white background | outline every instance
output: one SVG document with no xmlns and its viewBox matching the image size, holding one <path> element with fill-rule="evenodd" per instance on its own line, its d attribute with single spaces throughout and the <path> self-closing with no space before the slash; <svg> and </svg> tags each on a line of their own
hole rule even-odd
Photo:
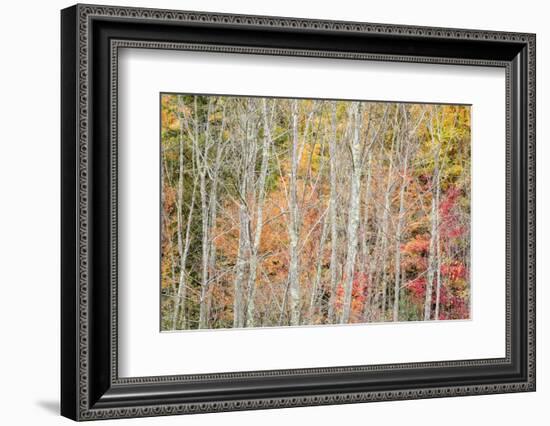
<svg viewBox="0 0 550 426">
<path fill-rule="evenodd" d="M 2 4 L 0 88 L 0 260 L 0 318 L 2 341 L 0 356 L 0 380 L 1 422 L 8 425 L 31 424 L 51 425 L 70 424 L 68 420 L 58 417 L 59 367 L 59 9 L 71 3 L 57 0 L 42 2 L 28 1 Z M 550 293 L 547 288 L 550 272 L 545 266 L 550 256 L 550 228 L 545 218 L 550 217 L 550 171 L 546 164 L 550 161 L 549 126 L 544 118 L 550 116 L 550 95 L 547 81 L 550 74 L 550 29 L 547 24 L 548 12 L 540 0 L 482 2 L 470 0 L 445 4 L 440 1 L 412 1 L 361 2 L 354 0 L 323 1 L 319 0 L 281 0 L 265 2 L 238 0 L 206 0 L 104 1 L 108 4 L 124 3 L 139 6 L 159 7 L 392 23 L 537 32 L 538 177 L 538 346 L 538 391 L 534 393 L 307 408 L 163 418 L 108 421 L 101 424 L 163 424 L 212 425 L 301 424 L 332 425 L 347 422 L 357 423 L 423 425 L 434 422 L 460 426 L 477 424 L 489 420 L 494 425 L 547 424 L 550 395 L 550 360 L 548 346 L 550 339 Z"/>
<path fill-rule="evenodd" d="M 505 74 L 502 68 L 472 67 L 422 64 L 380 63 L 309 58 L 230 55 L 216 53 L 123 49 L 119 56 L 119 239 L 119 374 L 124 377 L 317 367 L 505 357 L 505 109 Z M 164 92 L 228 94 L 425 102 L 472 104 L 472 270 L 471 277 L 473 296 L 471 320 L 457 321 L 342 325 L 159 333 L 159 263 L 159 238 L 159 180 L 159 93 Z M 220 348 L 233 347 L 220 358 Z"/>
</svg>

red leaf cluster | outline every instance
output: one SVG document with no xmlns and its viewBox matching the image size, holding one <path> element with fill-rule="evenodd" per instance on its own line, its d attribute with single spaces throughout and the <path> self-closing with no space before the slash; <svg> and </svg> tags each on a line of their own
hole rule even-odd
<svg viewBox="0 0 550 426">
<path fill-rule="evenodd" d="M 412 296 L 415 303 L 422 303 L 425 297 L 426 290 L 426 286 L 427 282 L 425 277 L 418 277 L 407 283 L 407 287 L 411 293 Z"/>
<path fill-rule="evenodd" d="M 363 306 L 368 294 L 368 277 L 367 273 L 355 272 L 352 283 L 352 302 L 351 311 L 353 317 L 361 314 Z M 344 299 L 344 286 L 342 282 L 337 286 L 336 293 L 336 301 L 335 305 L 337 310 L 340 311 L 343 309 Z"/>
<path fill-rule="evenodd" d="M 463 263 L 454 260 L 451 264 L 447 265 L 441 265 L 441 274 L 446 277 L 453 281 L 460 279 L 464 279 L 467 274 L 467 269 Z"/>
<path fill-rule="evenodd" d="M 439 208 L 441 226 L 440 227 L 442 239 L 456 239 L 462 237 L 467 231 L 467 227 L 462 225 L 460 222 L 460 218 L 458 212 L 457 205 L 459 198 L 462 194 L 461 190 L 455 187 L 450 187 L 446 192 L 444 198 L 441 202 Z"/>
</svg>

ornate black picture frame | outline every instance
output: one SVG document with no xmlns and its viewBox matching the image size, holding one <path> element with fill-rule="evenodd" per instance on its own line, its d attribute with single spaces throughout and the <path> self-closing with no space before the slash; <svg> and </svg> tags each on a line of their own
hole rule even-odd
<svg viewBox="0 0 550 426">
<path fill-rule="evenodd" d="M 61 414 L 75 420 L 84 420 L 241 410 L 529 391 L 535 391 L 535 35 L 530 34 L 237 15 L 86 5 L 76 5 L 61 12 L 62 92 L 61 190 L 62 194 L 62 268 L 61 301 L 62 339 Z M 404 364 L 394 364 L 214 374 L 124 378 L 118 377 L 117 338 L 117 57 L 120 47 L 190 50 L 441 64 L 490 66 L 504 68 L 506 73 L 506 240 L 506 354 L 505 358 Z"/>
</svg>

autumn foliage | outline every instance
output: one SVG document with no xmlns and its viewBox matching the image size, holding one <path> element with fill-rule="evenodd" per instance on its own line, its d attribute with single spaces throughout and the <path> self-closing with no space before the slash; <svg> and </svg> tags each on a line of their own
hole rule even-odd
<svg viewBox="0 0 550 426">
<path fill-rule="evenodd" d="M 470 267 L 470 109 L 465 106 L 252 98 L 180 95 L 163 95 L 161 99 L 162 188 L 161 253 L 161 322 L 163 330 L 206 328 L 258 327 L 372 322 L 469 319 L 471 294 Z"/>
</svg>

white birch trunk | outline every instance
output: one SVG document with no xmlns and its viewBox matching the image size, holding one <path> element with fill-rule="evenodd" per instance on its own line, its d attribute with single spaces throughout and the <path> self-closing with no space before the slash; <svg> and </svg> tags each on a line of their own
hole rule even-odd
<svg viewBox="0 0 550 426">
<path fill-rule="evenodd" d="M 435 261 L 434 263 L 435 255 L 435 243 L 437 227 L 436 210 L 436 201 L 435 196 L 432 196 L 431 211 L 431 224 L 432 222 L 431 230 L 431 234 L 429 248 L 428 270 L 427 275 L 426 293 L 425 297 L 424 310 L 424 320 L 431 320 L 431 312 L 432 298 L 433 286 L 435 267 Z"/>
<path fill-rule="evenodd" d="M 262 101 L 262 109 L 264 132 L 262 151 L 262 159 L 257 187 L 258 194 L 256 202 L 256 224 L 254 237 L 249 264 L 248 291 L 246 325 L 248 327 L 254 327 L 255 300 L 256 283 L 258 260 L 258 256 L 261 240 L 261 236 L 263 224 L 263 210 L 265 198 L 265 187 L 268 169 L 270 151 L 272 142 L 267 107 L 267 103 L 264 98 Z"/>
<path fill-rule="evenodd" d="M 187 266 L 187 260 L 190 242 L 190 232 L 195 202 L 196 182 L 195 179 L 187 220 L 185 236 L 185 241 L 183 241 L 182 233 L 183 219 L 183 204 L 184 160 L 184 150 L 183 127 L 182 123 L 185 118 L 181 114 L 180 119 L 179 158 L 179 174 L 176 206 L 177 208 L 177 224 L 178 246 L 178 252 L 180 259 L 180 270 L 178 288 L 175 306 L 172 317 L 172 329 L 177 329 L 181 310 L 182 314 L 181 317 L 182 328 L 186 328 L 187 324 L 186 311 L 185 307 L 187 290 L 186 270 Z"/>
<path fill-rule="evenodd" d="M 440 227 L 439 212 L 440 185 L 438 185 L 436 194 L 437 214 L 436 212 L 437 222 L 436 226 L 437 228 L 436 255 L 436 301 L 434 319 L 439 320 L 440 308 L 441 286 L 441 247 L 439 227 Z"/>
<path fill-rule="evenodd" d="M 234 289 L 234 305 L 233 309 L 234 313 L 233 324 L 233 328 L 240 328 L 244 326 L 244 314 L 243 310 L 244 306 L 244 290 L 243 286 L 247 259 L 249 255 L 248 245 L 249 237 L 249 224 L 248 215 L 245 204 L 241 204 L 239 210 L 240 229 L 238 253 L 237 257 L 236 274 Z"/>
<path fill-rule="evenodd" d="M 246 112 L 241 115 L 241 127 L 243 130 L 243 134 L 240 147 L 240 154 L 242 157 L 240 169 L 239 201 L 239 242 L 236 266 L 236 274 L 234 283 L 233 326 L 236 328 L 244 327 L 245 314 L 244 310 L 245 276 L 251 249 L 250 234 L 250 216 L 247 202 L 249 187 L 252 183 L 251 172 L 254 163 L 253 158 L 254 152 L 254 148 L 251 144 L 250 129 L 250 103 L 248 103 Z"/>
<path fill-rule="evenodd" d="M 392 155 L 395 144 L 395 137 L 393 138 L 389 157 L 389 164 L 386 188 L 384 196 L 384 207 L 381 230 L 381 254 L 380 263 L 382 266 L 382 287 L 381 294 L 382 298 L 381 305 L 381 318 L 385 320 L 387 301 L 387 273 L 386 268 L 388 253 L 388 240 L 389 218 L 391 204 L 391 200 L 390 196 L 392 191 L 393 182 L 392 184 L 394 162 Z"/>
<path fill-rule="evenodd" d="M 288 228 L 290 242 L 289 255 L 290 259 L 289 272 L 290 310 L 290 325 L 294 326 L 299 325 L 300 319 L 300 294 L 299 271 L 298 242 L 298 221 L 297 188 L 297 179 L 299 159 L 298 147 L 299 143 L 298 136 L 298 103 L 296 99 L 291 102 L 292 128 L 291 165 L 289 189 L 290 193 L 289 207 L 290 217 Z"/>
<path fill-rule="evenodd" d="M 311 321 L 315 312 L 315 307 L 316 309 L 318 295 L 317 295 L 320 284 L 322 272 L 323 257 L 323 253 L 329 228 L 328 226 L 329 220 L 325 218 L 323 222 L 320 241 L 319 245 L 318 258 L 315 278 L 313 283 L 312 288 L 309 307 L 309 317 Z"/>
<path fill-rule="evenodd" d="M 369 256 L 369 205 L 372 194 L 371 186 L 372 176 L 372 156 L 371 145 L 368 156 L 367 167 L 367 173 L 364 206 L 363 223 L 362 242 L 361 247 L 362 253 L 362 257 L 360 266 L 363 280 L 365 280 L 364 284 L 367 292 L 363 308 L 363 320 L 367 317 L 368 311 L 370 308 L 370 301 L 372 297 L 372 283 L 370 278 L 371 272 L 367 267 Z"/>
<path fill-rule="evenodd" d="M 332 101 L 332 135 L 329 141 L 330 173 L 330 186 L 329 209 L 331 232 L 331 246 L 330 269 L 330 295 L 328 313 L 328 323 L 334 323 L 335 317 L 335 311 L 337 278 L 337 269 L 338 271 L 337 260 L 338 231 L 337 224 L 337 103 Z"/>
<path fill-rule="evenodd" d="M 435 262 L 436 276 L 436 301 L 434 319 L 439 321 L 440 308 L 441 284 L 441 252 L 440 229 L 440 216 L 439 207 L 440 203 L 441 181 L 440 177 L 441 173 L 441 168 L 439 163 L 440 159 L 439 159 L 441 147 L 441 138 L 439 134 L 438 140 L 437 177 L 435 196 L 436 209 L 435 213 L 436 239 L 435 248 L 436 252 L 435 256 L 436 258 Z"/>
<path fill-rule="evenodd" d="M 431 234 L 429 248 L 429 253 L 427 279 L 425 300 L 424 309 L 424 320 L 430 320 L 431 318 L 432 295 L 436 265 L 436 241 L 438 238 L 438 195 L 440 183 L 439 162 L 440 151 L 441 145 L 441 141 L 437 141 L 437 146 L 434 146 L 434 169 L 432 181 L 432 192 L 431 215 Z M 432 136 L 432 144 L 435 145 L 435 138 L 433 133 L 432 124 L 430 124 L 430 132 Z"/>
<path fill-rule="evenodd" d="M 403 174 L 400 191 L 399 202 L 399 209 L 396 233 L 395 252 L 395 262 L 394 285 L 393 317 L 393 321 L 399 321 L 399 305 L 401 281 L 401 246 L 402 230 L 404 222 L 404 196 L 408 185 L 407 172 L 408 174 L 409 148 L 410 140 L 404 142 L 405 143 L 404 151 L 405 150 L 404 159 Z"/>
<path fill-rule="evenodd" d="M 208 206 L 209 210 L 208 219 L 208 227 L 209 233 L 207 254 L 208 258 L 206 264 L 208 278 L 205 286 L 203 287 L 201 296 L 203 301 L 202 317 L 199 323 L 199 328 L 204 328 L 208 326 L 208 317 L 210 310 L 210 302 L 212 287 L 215 282 L 216 248 L 214 242 L 213 231 L 216 225 L 217 218 L 218 196 L 218 189 L 219 173 L 222 163 L 224 149 L 223 144 L 223 137 L 224 123 L 225 117 L 225 111 L 221 114 L 223 115 L 220 136 L 216 148 L 216 154 L 214 168 L 210 176 L 211 183 L 208 200 Z"/>
<path fill-rule="evenodd" d="M 350 319 L 355 262 L 357 253 L 358 238 L 357 233 L 359 225 L 361 176 L 362 172 L 362 165 L 360 159 L 360 142 L 361 114 L 359 110 L 359 104 L 355 102 L 351 106 L 351 120 L 353 120 L 353 134 L 350 149 L 351 149 L 352 171 L 348 216 L 347 239 L 348 243 L 346 263 L 344 269 L 344 296 L 342 316 L 339 323 L 348 323 Z"/>
<path fill-rule="evenodd" d="M 210 202 L 207 189 L 207 169 L 209 166 L 208 161 L 210 145 L 210 118 L 213 106 L 213 102 L 210 98 L 206 118 L 205 140 L 202 154 L 200 154 L 200 149 L 198 145 L 198 137 L 195 142 L 197 149 L 197 162 L 199 166 L 200 192 L 202 224 L 202 259 L 201 284 L 199 308 L 199 318 L 198 329 L 205 328 L 207 320 L 207 309 L 206 296 L 208 291 L 209 277 L 208 271 L 209 266 L 210 231 L 209 220 Z M 195 113 L 197 107 L 195 102 Z M 196 126 L 198 124 L 196 119 Z"/>
<path fill-rule="evenodd" d="M 372 166 L 372 152 L 369 152 L 368 156 L 367 167 L 367 171 L 364 206 L 363 222 L 362 245 L 362 251 L 361 272 L 365 274 L 367 271 L 367 266 L 369 254 L 369 245 L 368 240 L 369 230 L 369 205 L 372 194 L 371 195 Z"/>
</svg>

